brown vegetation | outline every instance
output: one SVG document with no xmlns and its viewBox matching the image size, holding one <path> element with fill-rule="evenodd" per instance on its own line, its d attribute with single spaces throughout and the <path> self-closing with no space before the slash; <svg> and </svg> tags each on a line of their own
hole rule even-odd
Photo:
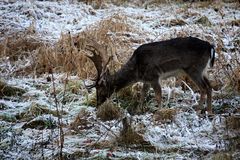
<svg viewBox="0 0 240 160">
<path fill-rule="evenodd" d="M 5 36 L 5 37 L 3 41 L 0 41 L 0 58 L 7 57 L 12 61 L 16 61 L 19 59 L 24 57 L 25 56 L 29 56 L 31 52 L 35 50 L 44 44 L 39 38 L 38 35 L 35 30 L 34 25 L 30 25 L 30 27 L 29 27 L 25 30 L 13 33 L 10 35 Z"/>
<path fill-rule="evenodd" d="M 27 92 L 23 89 L 18 87 L 14 87 L 9 85 L 4 82 L 3 83 L 0 79 L 0 98 L 2 98 L 8 96 L 20 96 L 24 94 L 25 93 Z"/>
<path fill-rule="evenodd" d="M 177 113 L 177 109 L 173 109 L 175 108 L 171 109 L 160 109 L 154 113 L 153 119 L 156 121 L 158 121 L 162 123 L 171 122 L 174 120 L 175 116 Z"/>
<path fill-rule="evenodd" d="M 68 114 L 64 111 L 62 111 L 58 114 L 56 110 L 52 110 L 48 108 L 48 106 L 41 105 L 37 103 L 33 103 L 31 104 L 23 111 L 17 114 L 16 117 L 18 120 L 23 121 L 30 120 L 34 118 L 35 117 L 40 116 L 38 115 L 50 114 L 56 117 L 64 115 Z"/>
<path fill-rule="evenodd" d="M 22 127 L 23 129 L 27 129 L 28 128 L 41 130 L 46 129 L 53 129 L 57 127 L 55 123 L 55 121 L 54 123 L 51 119 L 47 120 L 48 119 L 42 120 L 44 119 L 40 120 L 41 119 L 37 120 L 33 120 L 24 124 Z"/>
<path fill-rule="evenodd" d="M 131 124 L 132 123 L 130 123 L 128 118 L 124 118 L 122 121 L 123 128 L 122 129 L 120 133 L 120 135 L 117 139 L 117 140 L 120 145 L 124 145 L 139 144 L 143 144 L 145 142 L 146 144 L 146 142 L 143 138 L 143 136 L 139 135 L 137 132 L 132 129 Z"/>
<path fill-rule="evenodd" d="M 111 72 L 117 71 L 129 58 L 132 54 L 135 47 L 148 42 L 168 39 L 178 37 L 196 36 L 204 40 L 214 43 L 217 55 L 214 68 L 209 70 L 210 77 L 214 90 L 219 91 L 214 93 L 214 99 L 227 99 L 231 96 L 239 96 L 240 90 L 240 66 L 239 51 L 240 43 L 238 31 L 231 30 L 231 27 L 239 27 L 239 19 L 229 21 L 225 19 L 220 22 L 214 22 L 197 12 L 193 12 L 187 7 L 207 7 L 213 10 L 223 18 L 225 13 L 220 10 L 225 5 L 210 1 L 204 2 L 187 4 L 184 8 L 179 9 L 175 12 L 181 14 L 184 12 L 183 18 L 194 17 L 193 26 L 184 19 L 174 18 L 167 21 L 163 20 L 158 24 L 152 26 L 152 28 L 165 27 L 171 27 L 168 32 L 159 33 L 155 38 L 149 38 L 148 34 L 146 30 L 139 30 L 132 25 L 131 21 L 137 17 L 129 18 L 123 13 L 115 14 L 90 26 L 84 31 L 77 34 L 67 33 L 62 34 L 59 40 L 55 44 L 41 40 L 33 24 L 24 31 L 16 31 L 16 33 L 9 35 L 4 35 L 2 30 L 0 33 L 4 39 L 0 43 L 0 59 L 7 59 L 14 66 L 8 77 L 27 76 L 42 76 L 43 74 L 62 73 L 66 73 L 70 75 L 78 75 L 79 79 L 90 79 L 95 78 L 96 72 L 95 68 L 91 61 L 85 56 L 89 54 L 85 49 L 86 44 L 90 44 L 93 39 L 105 49 L 106 57 L 112 57 L 108 66 Z M 119 119 L 123 117 L 123 112 L 119 105 L 124 108 L 132 108 L 127 111 L 137 113 L 139 103 L 141 86 L 135 85 L 132 87 L 130 86 L 115 94 L 119 104 L 115 104 L 110 100 L 98 108 L 97 116 L 100 120 L 105 121 Z M 7 122 L 19 122 L 31 121 L 23 125 L 23 129 L 31 128 L 38 129 L 52 129 L 56 127 L 66 127 L 61 123 L 57 124 L 44 120 L 31 120 L 36 117 L 47 113 L 59 118 L 68 113 L 59 111 L 48 109 L 48 106 L 33 103 L 21 112 L 15 115 L 11 114 L 1 114 L 0 119 Z M 117 138 L 117 143 L 121 146 L 141 146 L 145 152 L 149 145 L 155 153 L 155 147 L 145 141 L 142 135 L 135 131 L 127 119 L 123 119 L 123 128 Z M 116 5 L 129 4 L 133 6 L 132 4 L 146 7 L 171 2 L 163 0 L 155 0 L 147 1 L 139 0 L 132 2 L 125 0 L 109 0 L 105 1 L 101 0 L 85 0 L 84 2 L 93 6 L 88 12 L 94 16 L 97 12 L 95 9 L 106 7 L 105 4 L 111 1 Z M 93 90 L 91 95 L 85 88 L 85 84 L 67 81 L 65 91 L 70 92 L 79 96 L 86 95 L 84 103 L 88 106 L 96 106 L 96 98 Z M 238 106 L 234 108 L 223 101 L 223 104 L 219 104 L 222 111 L 221 113 L 232 112 L 237 115 L 230 115 L 226 117 L 226 128 L 239 133 L 240 122 Z M 70 129 L 78 132 L 87 129 L 91 129 L 95 125 L 88 119 L 93 117 L 89 111 L 82 109 L 76 118 L 70 125 Z M 164 123 L 173 122 L 179 109 L 161 109 L 154 113 L 153 118 L 156 122 Z M 9 96 L 13 97 L 25 95 L 26 90 L 12 86 L 0 81 L 0 99 Z M 114 148 L 116 145 L 108 141 L 100 141 L 93 144 L 92 148 Z M 220 152 L 212 155 L 211 159 L 233 159 L 231 153 Z M 239 148 L 239 136 L 231 138 L 227 138 L 236 149 Z M 230 39 L 235 36 L 235 39 L 229 40 L 230 45 L 228 46 L 222 41 L 226 34 Z M 62 91 L 56 90 L 50 90 L 50 96 L 57 96 Z M 3 103 L 0 103 L 0 110 L 4 111 L 10 107 Z M 82 150 L 74 153 L 77 158 L 84 156 Z M 30 62 L 28 65 L 19 65 L 19 61 L 23 61 L 24 64 L 26 59 Z M 56 98 L 56 106 L 64 103 Z M 54 81 L 54 78 L 49 76 L 47 81 Z M 200 32 L 196 30 L 195 25 L 199 25 Z M 4 68 L 0 68 L 0 74 L 5 72 Z M 180 30 L 174 29 L 175 25 L 182 28 Z M 185 77 L 181 77 L 183 81 L 188 81 Z M 142 19 L 146 17 L 140 16 L 136 19 Z M 225 0 L 236 2 L 240 2 L 235 0 Z M 180 153 L 182 149 L 175 151 Z M 145 21 L 153 20 L 150 18 Z"/>
<path fill-rule="evenodd" d="M 212 155 L 211 159 L 214 160 L 233 160 L 233 158 L 231 154 L 222 152 L 218 152 L 220 153 L 215 153 L 217 154 Z"/>
<path fill-rule="evenodd" d="M 233 115 L 226 118 L 226 127 L 229 129 L 237 130 L 240 131 L 240 116 L 238 115 Z"/>
<path fill-rule="evenodd" d="M 86 52 L 84 48 L 87 42 L 88 43 L 93 39 L 105 48 L 106 57 L 113 57 L 108 66 L 113 73 L 120 68 L 128 59 L 131 55 L 133 50 L 131 47 L 135 44 L 142 44 L 144 40 L 138 37 L 131 35 L 130 33 L 142 34 L 128 23 L 128 18 L 124 15 L 115 14 L 107 19 L 98 22 L 90 28 L 85 31 L 80 33 L 77 35 L 63 34 L 58 42 L 52 46 L 44 44 L 44 43 L 36 38 L 37 34 L 35 31 L 34 26 L 30 27 L 27 31 L 17 33 L 13 35 L 6 37 L 0 46 L 1 50 L 0 55 L 2 57 L 6 56 L 10 57 L 10 60 L 15 61 L 24 57 L 30 57 L 32 65 L 18 68 L 14 73 L 17 75 L 27 75 L 32 74 L 39 75 L 51 72 L 67 72 L 72 74 L 76 74 L 81 78 L 94 78 L 96 73 L 95 68 L 91 61 L 85 56 Z M 215 68 L 222 68 L 217 70 L 213 70 L 214 79 L 212 78 L 214 82 L 214 87 L 218 89 L 225 84 L 229 84 L 231 90 L 239 91 L 240 87 L 239 72 L 240 65 L 237 60 L 236 61 L 232 61 L 231 66 L 221 52 L 226 50 L 220 37 L 222 33 L 217 33 L 216 46 L 216 52 L 220 55 L 216 62 Z M 170 35 L 174 37 L 184 37 L 189 35 L 189 31 L 184 29 L 180 32 L 174 32 Z M 185 25 L 184 21 L 178 19 L 174 19 L 170 21 L 172 25 Z M 213 38 L 206 35 L 201 35 L 202 39 L 214 42 Z M 239 48 L 239 43 L 237 41 L 233 43 L 236 48 Z M 236 49 L 235 54 L 236 59 L 237 59 L 237 51 Z M 78 44 L 76 49 L 73 44 Z M 170 37 L 164 35 L 161 37 Z M 225 76 L 224 80 L 221 79 Z M 182 11 L 184 12 L 189 13 L 186 11 Z"/>
<path fill-rule="evenodd" d="M 78 114 L 74 121 L 70 124 L 70 128 L 78 132 L 79 131 L 83 130 L 84 129 L 88 129 L 92 127 L 92 125 L 88 120 L 88 119 L 90 116 L 90 112 L 86 111 L 88 110 L 82 109 Z"/>
<path fill-rule="evenodd" d="M 120 107 L 118 107 L 115 103 L 114 105 L 111 101 L 107 101 L 100 106 L 99 107 L 96 114 L 98 118 L 99 118 L 103 121 L 115 120 L 120 118 L 121 117 L 123 113 Z"/>
<path fill-rule="evenodd" d="M 141 102 L 140 101 L 140 97 L 142 86 L 141 87 L 138 83 L 132 86 L 129 86 L 122 89 L 116 94 L 118 99 L 121 103 L 121 107 L 127 109 L 128 112 L 132 115 L 142 113 L 143 110 L 141 110 L 140 106 L 139 106 Z"/>
</svg>

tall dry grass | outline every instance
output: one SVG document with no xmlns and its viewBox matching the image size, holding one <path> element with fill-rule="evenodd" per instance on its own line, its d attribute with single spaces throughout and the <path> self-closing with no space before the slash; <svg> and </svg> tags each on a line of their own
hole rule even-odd
<svg viewBox="0 0 240 160">
<path fill-rule="evenodd" d="M 97 74 L 93 63 L 84 55 L 88 54 L 84 47 L 88 42 L 93 40 L 97 42 L 104 50 L 105 57 L 112 57 L 112 58 L 108 66 L 112 72 L 117 71 L 129 58 L 133 52 L 133 46 L 138 46 L 149 41 L 143 38 L 142 34 L 146 34 L 131 25 L 131 22 L 129 18 L 123 14 L 114 14 L 108 18 L 98 22 L 89 27 L 84 31 L 74 35 L 70 33 L 62 34 L 58 42 L 52 45 L 41 41 L 36 32 L 33 25 L 24 32 L 20 32 L 4 38 L 6 39 L 0 43 L 0 58 L 5 57 L 9 57 L 9 59 L 12 63 L 26 57 L 31 59 L 31 63 L 26 66 L 16 67 L 14 74 L 18 76 L 21 75 L 30 75 L 34 74 L 38 76 L 51 71 L 58 72 L 66 72 L 77 75 L 82 79 L 92 78 Z M 217 56 L 215 66 L 210 72 L 211 79 L 214 83 L 215 90 L 230 90 L 234 92 L 240 92 L 240 76 L 239 39 L 236 39 L 231 42 L 235 48 L 230 49 L 224 46 L 222 39 L 223 33 L 217 29 L 214 36 L 211 36 L 212 32 L 208 33 L 204 28 L 200 35 L 197 31 L 194 35 L 193 29 L 189 28 L 184 28 L 180 31 L 174 30 L 156 36 L 156 40 L 162 40 L 177 37 L 196 36 L 211 43 L 215 43 Z M 229 60 L 225 54 L 231 54 L 231 59 Z M 228 27 L 229 23 L 225 23 L 226 27 Z M 234 35 L 239 33 L 230 33 Z"/>
</svg>

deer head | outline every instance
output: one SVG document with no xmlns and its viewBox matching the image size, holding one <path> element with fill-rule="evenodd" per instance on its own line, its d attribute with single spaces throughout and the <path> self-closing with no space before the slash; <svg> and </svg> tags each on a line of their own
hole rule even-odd
<svg viewBox="0 0 240 160">
<path fill-rule="evenodd" d="M 94 64 L 95 67 L 97 71 L 96 79 L 95 77 L 94 82 L 92 85 L 86 86 L 88 90 L 95 87 L 96 89 L 97 105 L 99 105 L 103 103 L 108 97 L 110 97 L 114 90 L 111 81 L 112 83 L 112 76 L 111 76 L 108 68 L 107 67 L 108 63 L 109 63 L 111 58 L 110 57 L 108 58 L 106 57 L 107 49 L 99 45 L 100 44 L 92 40 L 90 43 L 89 41 L 85 48 L 86 50 L 91 52 L 93 54 L 91 55 L 86 55 Z"/>
</svg>

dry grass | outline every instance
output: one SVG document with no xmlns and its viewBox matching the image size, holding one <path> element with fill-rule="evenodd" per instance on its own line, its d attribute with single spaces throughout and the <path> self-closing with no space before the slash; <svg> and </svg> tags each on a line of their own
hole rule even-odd
<svg viewBox="0 0 240 160">
<path fill-rule="evenodd" d="M 22 96 L 25 92 L 26 94 L 26 90 L 25 90 L 21 88 L 11 86 L 4 82 L 3 83 L 0 79 L 0 98 L 2 98 L 8 96 L 14 96 L 12 97 L 18 96 Z"/>
<path fill-rule="evenodd" d="M 16 115 L 16 118 L 21 121 L 24 121 L 32 119 L 32 118 L 37 116 L 46 114 L 50 114 L 56 117 L 59 116 L 61 117 L 62 116 L 67 114 L 67 112 L 63 111 L 60 112 L 58 116 L 58 114 L 56 110 L 52 110 L 48 108 L 48 106 L 37 104 L 39 103 L 32 103 L 27 109 L 21 112 Z"/>
<path fill-rule="evenodd" d="M 240 92 L 240 64 L 239 62 L 237 67 L 232 69 L 230 75 L 231 73 L 231 77 L 232 77 L 230 85 L 234 87 L 234 90 L 238 92 L 239 94 Z"/>
<path fill-rule="evenodd" d="M 240 2 L 237 0 L 227 0 L 217 1 L 217 4 L 216 2 L 212 0 L 200 1 L 201 0 L 195 1 L 177 0 L 170 0 L 172 1 L 166 0 L 147 0 L 149 1 L 141 0 L 133 0 L 135 1 L 127 0 L 80 0 L 80 1 L 92 6 L 94 9 L 105 8 L 108 4 L 112 4 L 118 6 L 128 6 L 126 5 L 142 7 L 149 8 L 147 7 L 157 6 L 162 4 L 181 3 L 185 3 L 191 5 L 193 5 L 199 8 L 203 8 L 208 7 L 214 5 L 218 5 L 218 3 L 226 2 L 229 3 L 236 2 Z"/>
<path fill-rule="evenodd" d="M 120 133 L 120 135 L 117 139 L 117 141 L 120 145 L 124 145 L 139 144 L 143 144 L 145 142 L 146 144 L 146 141 L 142 138 L 144 137 L 140 135 L 132 129 L 131 125 L 129 121 L 129 119 L 125 118 L 122 121 L 123 127 Z"/>
<path fill-rule="evenodd" d="M 107 100 L 107 101 L 100 106 L 99 107 L 96 114 L 98 118 L 99 118 L 103 121 L 107 121 L 111 120 L 118 119 L 122 116 L 123 112 L 122 112 L 121 108 L 114 104 L 110 101 Z"/>
<path fill-rule="evenodd" d="M 82 109 L 78 114 L 74 121 L 70 124 L 70 128 L 75 131 L 77 131 L 85 129 L 91 129 L 89 128 L 93 127 L 91 123 L 88 121 L 88 117 L 90 117 L 90 111 L 89 113 L 86 109 Z"/>
<path fill-rule="evenodd" d="M 131 115 L 142 114 L 148 111 L 149 109 L 149 107 L 147 107 L 147 104 L 145 100 L 144 99 L 148 97 L 148 91 L 146 94 L 143 100 L 142 99 L 141 97 L 143 84 L 141 83 L 136 83 L 131 86 L 126 87 L 122 89 L 116 93 L 118 101 L 119 102 L 120 102 L 122 108 L 126 109 Z"/>
<path fill-rule="evenodd" d="M 220 153 L 213 154 L 211 158 L 213 160 L 233 160 L 233 158 L 231 154 L 222 152 L 218 152 Z"/>
<path fill-rule="evenodd" d="M 60 39 L 54 46 L 50 46 L 44 45 L 39 46 L 32 51 L 29 56 L 32 60 L 31 61 L 31 65 L 20 68 L 15 71 L 16 76 L 17 75 L 25 75 L 34 74 L 38 76 L 45 73 L 60 72 L 62 72 L 74 74 L 78 74 L 80 77 L 85 78 L 89 77 L 89 74 L 93 74 L 93 71 L 88 69 L 88 65 L 85 64 L 89 63 L 86 57 L 82 54 L 78 53 L 76 49 L 73 45 L 73 42 L 71 34 L 62 34 L 62 35 Z"/>
<path fill-rule="evenodd" d="M 240 116 L 238 115 L 233 115 L 226 118 L 226 124 L 227 128 L 237 130 L 239 131 L 240 129 Z"/>
<path fill-rule="evenodd" d="M 51 46 L 43 43 L 36 38 L 32 38 L 38 34 L 32 33 L 29 31 L 16 33 L 16 34 L 5 38 L 4 42 L 1 42 L 0 49 L 0 57 L 10 57 L 10 61 L 11 60 L 15 61 L 24 56 L 31 58 L 31 63 L 30 65 L 19 68 L 15 71 L 15 75 L 25 75 L 34 74 L 38 76 L 45 73 L 53 72 L 66 72 L 76 74 L 81 78 L 85 78 L 94 77 L 95 73 L 95 69 L 89 69 L 94 67 L 93 63 L 85 56 L 85 50 L 83 45 L 89 41 L 94 40 L 100 44 L 102 48 L 106 48 L 106 57 L 113 56 L 113 58 L 109 66 L 112 71 L 119 69 L 122 64 L 126 62 L 132 50 L 130 46 L 138 40 L 134 38 L 127 33 L 134 31 L 132 26 L 128 25 L 127 21 L 128 19 L 125 15 L 116 14 L 104 20 L 97 23 L 87 30 L 76 35 L 66 34 L 62 34 L 61 37 L 57 43 Z M 74 43 L 77 44 L 75 48 Z M 118 51 L 121 49 L 121 52 Z M 113 35 L 116 34 L 117 36 Z"/>
<path fill-rule="evenodd" d="M 221 86 L 221 88 L 219 87 L 218 88 L 225 91 L 229 94 L 233 94 L 240 93 L 240 65 L 239 61 L 240 61 L 238 54 L 239 55 L 238 51 L 229 51 L 229 49 L 227 49 L 222 45 L 220 45 L 220 46 L 216 48 L 216 53 L 217 51 L 219 57 L 216 60 L 215 66 L 213 72 L 215 83 L 218 86 Z M 231 57 L 233 57 L 229 60 L 225 55 L 224 52 L 231 53 Z M 234 48 L 239 48 L 239 44 L 237 43 L 232 43 L 234 44 Z"/>
<path fill-rule="evenodd" d="M 57 127 L 56 123 L 50 119 L 49 120 L 47 119 L 43 120 L 45 119 L 40 120 L 41 119 L 37 120 L 33 120 L 24 124 L 22 127 L 23 129 L 27 129 L 28 128 L 41 130 L 46 129 L 53 129 Z"/>
<path fill-rule="evenodd" d="M 131 32 L 135 32 L 135 31 L 132 26 L 131 27 L 128 23 L 128 18 L 124 15 L 116 14 L 102 21 L 101 21 L 84 32 L 79 33 L 76 37 L 74 37 L 77 41 L 78 45 L 78 49 L 82 47 L 83 41 L 93 40 L 99 43 L 103 49 L 104 47 L 106 52 L 104 56 L 108 57 L 112 56 L 113 58 L 110 64 L 109 63 L 109 68 L 113 71 L 119 69 L 121 65 L 127 61 L 132 52 L 131 45 L 134 43 L 136 43 L 137 39 L 132 38 L 132 36 L 128 33 Z M 92 64 L 91 66 L 87 66 L 92 68 Z"/>
<path fill-rule="evenodd" d="M 43 45 L 44 43 L 39 39 L 39 35 L 36 33 L 34 23 L 32 23 L 29 27 L 22 31 L 16 32 L 11 34 L 4 37 L 4 40 L 0 41 L 0 58 L 5 57 L 10 57 L 8 58 L 12 61 L 15 61 L 27 55 L 28 56 L 30 52 L 34 51 L 35 50 L 39 47 Z"/>
<path fill-rule="evenodd" d="M 118 146 L 123 146 L 129 148 L 135 149 L 139 151 L 149 152 L 153 152 L 153 154 L 156 150 L 156 148 L 151 144 L 148 141 L 144 140 L 143 136 L 135 131 L 132 127 L 131 124 L 130 120 L 128 118 L 124 118 L 122 121 L 123 128 L 122 129 L 120 132 L 119 138 L 118 136 L 116 139 L 116 143 L 117 141 Z"/>
<path fill-rule="evenodd" d="M 67 35 L 62 35 L 60 39 L 57 44 L 56 43 L 55 50 L 56 54 L 55 59 L 56 66 L 60 66 L 59 71 L 68 72 L 79 75 L 79 76 L 83 78 L 87 78 L 88 76 L 88 74 L 92 74 L 88 67 L 90 66 L 86 64 L 90 63 L 89 62 L 85 55 L 81 54 L 81 52 L 78 52 L 73 43 L 74 43 L 74 36 L 73 38 L 71 34 L 65 34 Z"/>
<path fill-rule="evenodd" d="M 103 149 L 104 148 L 112 150 L 116 148 L 117 147 L 112 141 L 104 140 L 102 141 L 101 141 L 94 143 L 90 144 L 89 147 L 96 149 Z"/>
<path fill-rule="evenodd" d="M 95 106 L 96 108 L 97 104 L 97 98 L 95 94 L 93 95 L 92 93 L 91 96 L 88 92 L 86 95 L 86 98 L 84 102 L 83 103 L 84 105 L 91 106 Z"/>
<path fill-rule="evenodd" d="M 113 73 L 120 68 L 129 58 L 133 52 L 132 46 L 145 43 L 144 36 L 136 36 L 136 35 L 144 34 L 137 29 L 130 25 L 128 17 L 121 13 L 112 15 L 108 18 L 98 22 L 77 35 L 63 34 L 57 43 L 51 46 L 45 44 L 37 38 L 37 34 L 32 24 L 26 31 L 17 33 L 13 35 L 6 37 L 4 41 L 0 43 L 0 57 L 9 57 L 13 61 L 20 59 L 23 57 L 29 57 L 31 60 L 31 64 L 17 69 L 15 72 L 16 75 L 26 75 L 33 74 L 39 76 L 45 73 L 58 72 L 65 72 L 79 76 L 79 78 L 84 79 L 94 78 L 96 74 L 95 68 L 92 62 L 85 56 L 86 52 L 84 47 L 89 41 L 94 40 L 100 44 L 105 50 L 105 57 L 113 57 L 108 66 Z M 238 52 L 239 44 L 239 39 L 234 40 L 233 43 L 235 51 L 226 48 L 221 39 L 223 33 L 217 30 L 215 36 L 211 36 L 208 31 L 199 33 L 197 30 L 195 34 L 191 28 L 183 28 L 181 31 L 173 30 L 167 33 L 163 33 L 157 40 L 162 40 L 176 37 L 197 36 L 202 39 L 216 44 L 216 52 L 220 55 L 216 60 L 215 67 L 210 71 L 211 75 L 211 80 L 215 82 L 213 84 L 215 90 L 219 90 L 224 89 L 228 92 L 240 92 L 240 68 Z M 186 24 L 186 22 L 180 19 L 171 19 L 168 23 L 173 26 Z M 233 58 L 229 63 L 223 53 L 223 52 L 230 53 L 234 53 Z M 239 26 L 239 20 L 235 20 L 221 25 L 232 25 Z M 188 16 L 200 16 L 180 8 L 179 12 L 184 12 Z M 134 95 L 123 95 L 131 100 L 135 99 Z M 86 1 L 86 3 L 94 3 L 98 1 Z M 209 20 L 205 17 L 204 24 L 206 20 L 208 25 Z M 200 5 L 205 5 L 208 3 L 203 3 Z M 192 6 L 199 7 L 197 4 Z M 158 1 L 153 1 L 154 3 L 158 3 Z M 239 33 L 231 33 L 235 35 Z M 132 105 L 136 105 L 135 101 Z"/>
<path fill-rule="evenodd" d="M 85 31 L 73 36 L 70 34 L 62 34 L 61 38 L 54 47 L 43 46 L 39 48 L 35 51 L 37 56 L 34 65 L 29 68 L 35 69 L 34 73 L 40 74 L 44 73 L 49 72 L 49 68 L 53 68 L 54 72 L 67 72 L 71 73 L 76 74 L 81 78 L 93 78 L 96 73 L 95 68 L 93 64 L 86 56 L 85 45 L 93 40 L 99 43 L 105 50 L 104 56 L 108 57 L 112 56 L 113 58 L 109 66 L 112 72 L 119 69 L 122 64 L 127 61 L 131 51 L 130 47 L 133 42 L 133 38 L 126 33 L 133 32 L 132 27 L 127 24 L 127 19 L 124 15 L 120 15 L 116 14 L 109 18 L 99 22 L 89 29 Z M 113 36 L 113 34 L 117 34 L 119 36 Z M 119 51 L 121 48 L 121 52 Z M 88 69 L 93 68 L 95 69 Z"/>
<path fill-rule="evenodd" d="M 102 7 L 102 4 L 103 6 L 105 1 L 106 3 L 106 0 L 78 0 L 79 2 L 83 2 L 87 4 L 92 6 L 94 9 L 98 9 Z"/>
<path fill-rule="evenodd" d="M 208 16 L 203 16 L 199 18 L 195 23 L 200 24 L 204 26 L 211 26 L 212 24 L 208 18 L 206 17 Z"/>
<path fill-rule="evenodd" d="M 177 110 L 175 109 L 161 109 L 157 111 L 156 112 L 153 116 L 153 119 L 156 121 L 158 121 L 162 123 L 168 122 L 172 122 L 174 120 L 176 113 L 177 115 Z"/>
<path fill-rule="evenodd" d="M 46 47 L 46 46 L 39 48 L 38 52 L 38 56 L 36 62 L 36 68 L 41 70 L 44 69 L 46 73 L 47 71 L 48 73 L 51 68 L 56 72 L 65 72 L 69 73 L 76 74 L 79 67 L 82 67 L 82 64 L 85 63 L 86 59 L 83 55 L 78 53 L 76 49 L 74 48 L 71 34 L 67 34 L 63 35 L 63 33 L 60 39 L 54 47 Z M 85 72 L 81 72 L 80 74 L 84 77 L 84 75 L 86 79 L 86 75 Z"/>
<path fill-rule="evenodd" d="M 21 35 L 15 34 L 17 35 L 13 35 L 6 38 L 5 41 L 0 44 L 0 57 L 8 56 L 11 59 L 9 60 L 15 61 L 24 56 L 28 54 L 32 51 L 36 49 L 42 45 L 43 43 L 39 41 L 32 37 L 28 37 L 27 35 Z"/>
</svg>

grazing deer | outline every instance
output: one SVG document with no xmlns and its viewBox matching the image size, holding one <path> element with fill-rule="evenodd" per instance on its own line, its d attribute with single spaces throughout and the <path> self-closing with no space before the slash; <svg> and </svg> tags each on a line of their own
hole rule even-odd
<svg viewBox="0 0 240 160">
<path fill-rule="evenodd" d="M 113 75 L 110 75 L 109 71 L 106 67 L 108 62 L 103 58 L 104 52 L 99 44 L 87 45 L 86 49 L 92 52 L 93 56 L 88 56 L 94 64 L 97 70 L 97 75 L 96 82 L 88 88 L 96 87 L 97 97 L 97 105 L 102 104 L 107 98 L 111 96 L 113 92 L 116 92 L 129 85 L 139 81 L 144 83 L 142 94 L 143 96 L 148 88 L 148 84 L 150 84 L 154 90 L 156 99 L 160 107 L 161 105 L 162 92 L 159 80 L 172 76 L 176 76 L 180 73 L 185 73 L 198 87 L 200 91 L 200 95 L 199 106 L 202 107 L 205 99 L 205 93 L 207 96 L 207 111 L 211 113 L 212 109 L 211 106 L 212 92 L 212 88 L 206 76 L 206 70 L 209 64 L 212 67 L 214 63 L 215 51 L 213 46 L 209 43 L 200 39 L 191 37 L 184 38 L 177 38 L 169 40 L 144 44 L 136 49 L 131 57 L 125 65 Z"/>
</svg>

